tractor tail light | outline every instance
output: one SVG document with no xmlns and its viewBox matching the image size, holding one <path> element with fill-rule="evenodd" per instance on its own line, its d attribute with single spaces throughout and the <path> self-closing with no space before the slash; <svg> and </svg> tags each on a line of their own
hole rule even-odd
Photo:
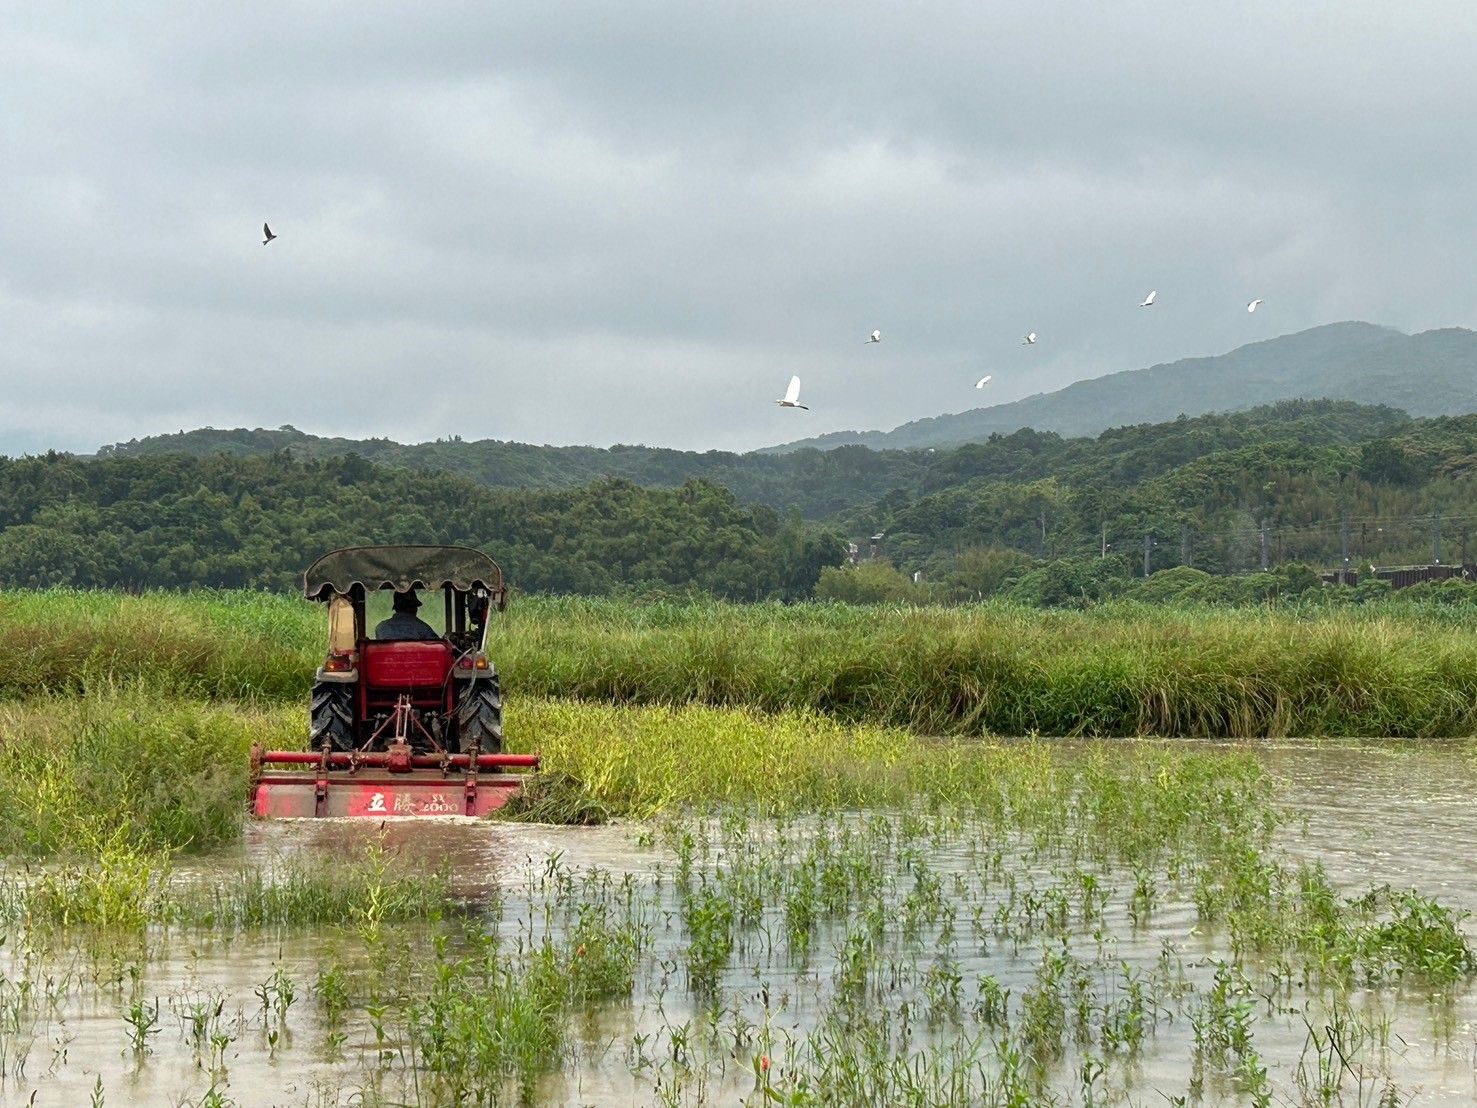
<svg viewBox="0 0 1477 1108">
<path fill-rule="evenodd" d="M 349 654 L 332 654 L 327 657 L 323 667 L 325 672 L 351 672 L 354 668 L 354 656 Z"/>
</svg>

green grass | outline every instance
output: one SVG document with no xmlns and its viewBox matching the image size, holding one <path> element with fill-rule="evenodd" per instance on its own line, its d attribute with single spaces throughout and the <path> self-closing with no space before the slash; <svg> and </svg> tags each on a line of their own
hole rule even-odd
<svg viewBox="0 0 1477 1108">
<path fill-rule="evenodd" d="M 1140 743 L 1073 751 L 1038 742 L 1010 743 L 924 739 L 899 730 L 847 725 L 817 713 L 775 713 L 703 706 L 626 707 L 565 701 L 521 700 L 510 703 L 507 720 L 511 750 L 540 750 L 545 774 L 563 782 L 549 809 L 644 817 L 691 807 L 750 805 L 777 812 L 928 802 L 997 811 L 1014 804 L 1032 824 L 1059 817 L 1064 798 L 1086 780 L 1144 773 L 1167 784 L 1153 794 L 1170 800 L 1205 773 L 1223 776 L 1226 797 L 1260 789 L 1261 772 L 1252 758 L 1167 750 Z M 0 707 L 0 724 L 9 752 L 0 762 L 0 833 L 11 854 L 101 856 L 114 844 L 167 852 L 213 848 L 238 838 L 248 801 L 248 749 L 253 740 L 289 750 L 306 743 L 301 710 L 295 706 L 246 707 L 154 698 L 135 691 L 114 696 L 44 697 Z M 1109 807 L 1093 818 L 1131 830 L 1145 814 L 1126 808 L 1122 789 L 1105 789 L 1099 801 Z"/>
<path fill-rule="evenodd" d="M 995 603 L 969 608 L 862 608 L 839 605 L 638 605 L 613 601 L 520 599 L 496 623 L 490 646 L 511 699 L 563 698 L 619 704 L 676 705 L 695 703 L 770 712 L 817 712 L 841 720 L 933 734 L 1243 736 L 1448 736 L 1477 734 L 1477 639 L 1460 625 L 1355 612 L 1310 615 L 1272 610 L 1178 610 L 1119 604 L 1084 613 L 1044 612 Z M 323 609 L 295 598 L 255 593 L 150 594 L 139 596 L 54 590 L 0 595 L 0 698 L 143 687 L 154 693 L 198 698 L 301 703 L 323 646 Z"/>
<path fill-rule="evenodd" d="M 632 605 L 612 602 L 532 600 L 500 619 L 492 644 L 509 698 L 507 729 L 512 749 L 542 751 L 545 771 L 574 781 L 523 814 L 526 819 L 577 808 L 582 820 L 728 802 L 772 806 L 901 804 L 918 795 L 994 803 L 992 789 L 1024 758 L 1051 759 L 1045 747 L 1023 756 L 919 739 L 916 735 L 1458 735 L 1477 731 L 1477 640 L 1462 630 L 1362 617 L 1300 618 L 1272 612 L 1179 612 L 1142 608 L 1047 614 L 1006 606 L 888 611 L 837 606 Z M 0 840 L 11 855 L 96 854 L 119 832 L 145 850 L 203 850 L 239 835 L 251 741 L 292 748 L 303 744 L 306 693 L 323 635 L 321 608 L 290 597 L 239 592 L 145 595 L 52 591 L 0 595 L 0 791 Z"/>
<path fill-rule="evenodd" d="M 108 591 L 57 590 L 35 592 L 11 590 L 0 593 L 0 625 L 7 639 L 0 651 L 0 697 L 23 698 L 45 692 L 90 693 L 142 686 L 152 693 L 215 699 L 292 699 L 306 689 L 326 638 L 323 609 L 307 602 L 274 594 L 248 592 L 152 593 L 137 597 Z"/>
<path fill-rule="evenodd" d="M 97 855 L 111 842 L 124 841 L 141 850 L 207 849 L 237 839 L 248 795 L 249 747 L 255 738 L 290 740 L 302 730 L 298 711 L 286 706 L 263 708 L 203 704 L 158 697 L 136 690 L 117 695 L 45 696 L 0 706 L 0 797 L 0 839 L 5 853 L 39 856 L 58 854 Z"/>
</svg>

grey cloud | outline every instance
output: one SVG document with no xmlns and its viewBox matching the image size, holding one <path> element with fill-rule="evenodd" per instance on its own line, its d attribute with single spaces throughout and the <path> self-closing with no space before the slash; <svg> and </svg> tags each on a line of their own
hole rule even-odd
<svg viewBox="0 0 1477 1108">
<path fill-rule="evenodd" d="M 972 380 L 989 371 L 995 400 L 1348 317 L 1413 328 L 1470 322 L 1477 311 L 1470 247 L 1477 225 L 1467 194 L 1477 158 L 1467 142 L 1477 10 L 1454 2 L 1393 10 L 1377 2 L 1171 6 L 1133 0 L 1108 6 L 1061 2 L 807 5 L 264 4 L 229 12 L 192 5 L 27 7 L 0 13 L 0 160 L 0 449 L 75 448 L 181 426 L 291 423 L 322 432 L 744 447 L 845 427 L 880 427 L 977 403 Z M 792 371 L 802 375 L 811 413 L 780 412 L 771 404 Z M 263 249 L 256 234 L 265 217 L 282 238 Z M 1133 307 L 1150 286 L 1161 290 L 1152 312 Z M 865 351 L 860 340 L 876 325 L 886 341 Z M 1254 295 L 1268 300 L 1255 318 L 1239 310 Z M 1025 329 L 1042 333 L 1037 348 L 1017 346 Z"/>
</svg>

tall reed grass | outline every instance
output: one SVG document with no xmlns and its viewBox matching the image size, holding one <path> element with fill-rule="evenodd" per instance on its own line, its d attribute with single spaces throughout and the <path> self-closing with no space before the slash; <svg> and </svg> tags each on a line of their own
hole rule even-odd
<svg viewBox="0 0 1477 1108">
<path fill-rule="evenodd" d="M 1019 827 L 1064 826 L 1069 803 L 1088 804 L 1075 818 L 1090 822 L 1108 842 L 1126 843 L 1141 826 L 1160 842 L 1189 796 L 1202 806 L 1198 818 L 1219 827 L 1230 827 L 1245 803 L 1266 804 L 1271 788 L 1257 760 L 1248 753 L 1219 750 L 1202 753 L 1142 743 L 1064 747 L 1055 743 L 924 739 L 902 731 L 841 724 L 817 713 L 765 715 L 749 709 L 718 709 L 694 704 L 675 708 L 626 708 L 561 701 L 539 701 L 513 706 L 509 731 L 543 755 L 543 771 L 579 781 L 588 795 L 610 811 L 641 817 L 691 807 L 751 806 L 775 813 L 918 805 L 988 812 Z"/>
<path fill-rule="evenodd" d="M 219 699 L 287 699 L 300 695 L 309 683 L 325 638 L 321 608 L 291 597 L 253 592 L 151 593 L 139 596 L 103 591 L 53 590 L 31 592 L 11 590 L 0 593 L 0 697 L 15 698 L 45 693 L 105 692 L 142 685 L 152 693 Z"/>
<path fill-rule="evenodd" d="M 1167 750 L 1145 743 L 1073 750 L 1046 744 L 923 739 L 903 731 L 842 723 L 818 713 L 764 713 L 745 708 L 618 706 L 547 700 L 520 700 L 509 704 L 510 747 L 542 752 L 544 772 L 577 782 L 581 807 L 641 817 L 688 808 L 741 804 L 777 811 L 948 804 L 977 810 L 1014 811 L 1029 825 L 1060 816 L 1066 797 L 1086 781 L 1136 774 L 1173 783 L 1153 795 L 1181 795 L 1208 772 L 1228 798 L 1265 789 L 1251 757 Z M 207 707 L 188 701 L 151 699 L 136 691 L 115 697 L 37 698 L 20 705 L 0 705 L 0 734 L 7 736 L 0 764 L 0 841 L 12 855 L 105 857 L 118 850 L 176 852 L 216 847 L 239 837 L 248 802 L 248 750 L 252 740 L 283 748 L 303 747 L 305 734 L 297 707 Z M 1102 826 L 1131 828 L 1141 821 L 1132 812 L 1104 812 Z M 1109 787 L 1092 795 L 1119 796 L 1123 790 Z"/>
<path fill-rule="evenodd" d="M 288 706 L 265 708 L 206 705 L 158 697 L 137 690 L 114 696 L 43 696 L 0 708 L 0 853 L 19 855 L 100 855 L 107 844 L 121 839 L 141 850 L 205 849 L 237 839 L 247 799 L 249 748 L 254 739 L 301 744 L 299 712 Z"/>
<path fill-rule="evenodd" d="M 1467 629 L 1431 621 L 1344 612 L 1305 615 L 1274 610 L 1181 610 L 1122 604 L 1082 613 L 1048 612 L 995 603 L 969 608 L 860 608 L 841 605 L 632 604 L 609 601 L 530 599 L 518 602 L 495 623 L 490 645 L 511 700 L 548 697 L 623 704 L 715 706 L 824 713 L 844 722 L 899 727 L 930 734 L 1243 736 L 1451 736 L 1477 733 L 1477 639 Z M 0 595 L 0 698 L 142 686 L 175 696 L 301 702 L 322 648 L 322 609 L 291 597 L 253 593 L 150 594 L 139 596 L 57 590 Z"/>
</svg>

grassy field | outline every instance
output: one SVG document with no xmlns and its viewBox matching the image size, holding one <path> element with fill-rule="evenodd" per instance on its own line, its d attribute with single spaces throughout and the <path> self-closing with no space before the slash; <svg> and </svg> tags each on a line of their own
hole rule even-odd
<svg viewBox="0 0 1477 1108">
<path fill-rule="evenodd" d="M 512 700 L 555 698 L 623 705 L 705 705 L 775 712 L 819 713 L 840 721 L 943 735 L 1211 736 L 1456 736 L 1477 733 L 1477 637 L 1440 619 L 1359 612 L 1308 615 L 1278 610 L 1182 610 L 1112 605 L 1086 613 L 1044 612 L 993 603 L 971 608 L 860 608 L 835 605 L 638 605 L 607 601 L 525 599 L 497 620 L 490 645 Z M 251 593 L 123 595 L 53 591 L 0 595 L 0 698 L 144 688 L 160 695 L 254 703 L 300 703 L 324 640 L 322 609 L 294 598 Z"/>
<path fill-rule="evenodd" d="M 524 882 L 454 901 L 446 875 L 375 850 L 257 866 L 240 862 L 249 744 L 302 745 L 306 688 L 321 651 L 322 609 L 293 599 L 244 593 L 129 596 L 44 591 L 0 594 L 0 840 L 11 863 L 0 875 L 0 1100 L 26 1101 L 28 1055 L 68 1022 L 116 1012 L 116 1041 L 94 1034 L 71 1065 L 107 1069 L 123 1096 L 156 1055 L 184 1061 L 193 1103 L 223 1106 L 285 1067 L 318 1066 L 314 1105 L 558 1103 L 599 1098 L 583 1082 L 625 1101 L 671 1104 L 1037 1104 L 1176 1103 L 1405 1104 L 1411 1079 L 1389 1044 L 1412 1029 L 1404 999 L 1452 1012 L 1477 972 L 1460 913 L 1411 889 L 1341 888 L 1279 845 L 1297 822 L 1251 750 L 1131 739 L 1132 735 L 1465 734 L 1474 730 L 1477 650 L 1462 630 L 1424 619 L 1124 608 L 1055 615 L 992 604 L 973 609 L 679 606 L 536 600 L 516 605 L 498 625 L 493 650 L 505 677 L 509 747 L 543 752 L 545 782 L 524 818 L 569 812 L 626 817 L 627 856 L 646 876 L 567 867 L 558 850 L 527 858 Z M 201 989 L 198 962 L 264 948 L 281 952 L 264 980 Z M 549 829 L 501 827 L 515 859 Z M 1061 744 L 1031 734 L 1094 736 Z"/>
<path fill-rule="evenodd" d="M 771 814 L 920 804 L 1013 812 L 1017 825 L 1049 818 L 1045 798 L 1070 796 L 1084 781 L 1107 779 L 1116 760 L 1130 773 L 1187 785 L 1211 766 L 1238 789 L 1257 787 L 1253 762 L 1207 753 L 1201 761 L 1183 752 L 1155 754 L 1153 744 L 1096 743 L 1068 752 L 1044 742 L 1001 743 L 920 738 L 905 731 L 842 725 L 825 716 L 706 707 L 625 707 L 538 699 L 508 706 L 510 749 L 541 751 L 545 775 L 578 783 L 579 794 L 609 816 L 647 817 L 739 805 Z M 302 745 L 300 712 L 289 706 L 262 708 L 155 699 L 136 692 L 69 699 L 49 696 L 0 707 L 7 756 L 0 760 L 0 838 L 14 855 L 96 857 L 123 843 L 138 851 L 203 851 L 235 841 L 248 790 L 248 749 L 254 740 L 279 749 Z"/>
<path fill-rule="evenodd" d="M 1013 765 L 981 736 L 1449 736 L 1477 731 L 1477 642 L 1462 630 L 1406 619 L 1140 608 L 1052 614 L 998 605 L 967 609 L 871 609 L 836 606 L 633 605 L 604 601 L 529 600 L 497 622 L 491 649 L 504 674 L 510 748 L 541 751 L 551 781 L 575 782 L 575 797 L 552 797 L 532 814 L 557 815 L 564 800 L 601 815 L 647 816 L 696 804 L 763 803 L 774 811 L 971 797 Z M 53 591 L 0 594 L 0 789 L 12 799 L 0 809 L 0 838 L 14 855 L 96 854 L 120 832 L 139 850 L 207 850 L 237 836 L 250 742 L 291 749 L 303 744 L 305 693 L 321 651 L 322 609 L 294 598 L 254 593 L 123 594 Z"/>
</svg>

